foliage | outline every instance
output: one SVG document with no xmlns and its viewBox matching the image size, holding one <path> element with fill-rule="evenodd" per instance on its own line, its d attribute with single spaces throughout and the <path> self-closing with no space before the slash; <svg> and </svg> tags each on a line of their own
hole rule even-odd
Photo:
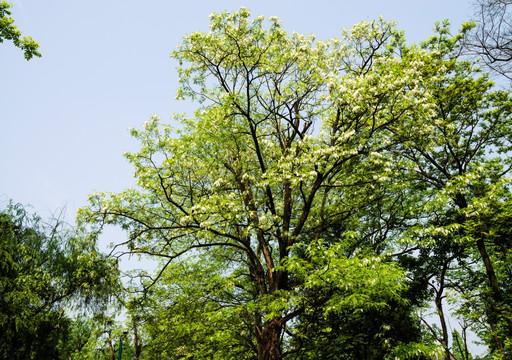
<svg viewBox="0 0 512 360">
<path fill-rule="evenodd" d="M 420 342 L 424 340 L 417 320 L 413 312 L 415 308 L 406 302 L 399 303 L 383 298 L 387 305 L 381 307 L 360 311 L 342 310 L 327 315 L 320 313 L 318 309 L 312 309 L 307 315 L 300 317 L 300 322 L 295 330 L 300 335 L 293 339 L 301 344 L 294 346 L 298 349 L 297 353 L 293 353 L 287 358 L 294 359 L 383 359 L 390 355 L 390 350 L 396 352 L 397 347 L 404 343 L 409 347 L 416 342 Z"/>
<path fill-rule="evenodd" d="M 31 36 L 25 37 L 21 37 L 22 33 L 14 24 L 14 19 L 10 17 L 12 4 L 7 3 L 5 0 L 0 0 L 0 44 L 5 40 L 11 40 L 15 46 L 23 50 L 25 59 L 30 60 L 33 56 L 40 57 L 42 56 L 38 50 L 39 44 L 33 40 Z"/>
<path fill-rule="evenodd" d="M 176 264 L 171 264 L 158 283 L 147 292 L 144 297 L 134 301 L 135 306 L 130 313 L 137 315 L 147 343 L 142 354 L 144 358 L 152 359 L 165 358 L 173 359 L 186 358 L 192 354 L 198 358 L 225 359 L 255 359 L 256 345 L 251 315 L 248 309 L 240 306 L 244 294 L 235 290 L 240 281 L 234 277 L 222 278 L 222 270 L 212 263 L 200 261 L 184 261 Z"/>
<path fill-rule="evenodd" d="M 0 262 L 1 266 L 0 279 L 0 332 L 3 340 L 0 346 L 0 357 L 15 359 L 54 359 L 65 355 L 61 350 L 61 345 L 67 342 L 72 323 L 65 311 L 75 305 L 100 305 L 111 289 L 109 281 L 115 268 L 110 260 L 86 247 L 79 235 L 67 230 L 60 221 L 45 223 L 38 216 L 28 214 L 22 206 L 9 203 L 0 214 Z"/>
<path fill-rule="evenodd" d="M 479 294 L 476 300 L 485 311 L 480 318 L 491 331 L 495 348 L 504 357 L 508 351 L 502 342 L 511 336 L 512 324 L 503 319 L 502 313 L 508 314 L 510 310 L 504 294 L 510 291 L 498 258 L 509 238 L 504 233 L 508 232 L 509 225 L 495 219 L 509 218 L 510 178 L 511 100 L 508 92 L 494 90 L 492 82 L 469 62 L 460 60 L 460 36 L 451 36 L 446 23 L 437 25 L 437 35 L 422 44 L 436 60 L 428 70 L 443 75 L 430 78 L 429 86 L 435 106 L 435 115 L 429 119 L 419 119 L 422 125 L 429 128 L 430 136 L 422 136 L 407 129 L 402 134 L 400 145 L 394 150 L 396 155 L 409 162 L 407 180 L 421 195 L 422 205 L 417 214 L 418 221 L 408 229 L 409 240 L 419 246 L 425 277 L 423 281 L 431 288 L 442 327 L 442 334 L 435 334 L 448 351 L 449 330 L 443 326 L 445 315 L 442 304 L 446 288 L 459 294 L 466 293 Z M 483 271 L 484 289 L 464 276 L 467 271 Z M 416 267 L 416 272 L 422 268 Z"/>
</svg>

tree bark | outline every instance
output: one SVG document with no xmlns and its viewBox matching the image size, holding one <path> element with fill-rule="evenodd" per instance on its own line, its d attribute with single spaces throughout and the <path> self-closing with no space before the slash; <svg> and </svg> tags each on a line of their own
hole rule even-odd
<svg viewBox="0 0 512 360">
<path fill-rule="evenodd" d="M 142 345 L 139 341 L 138 335 L 137 332 L 135 332 L 133 342 L 134 340 L 134 345 L 135 351 L 134 360 L 139 360 L 142 349 Z"/>
<path fill-rule="evenodd" d="M 448 331 L 445 317 L 442 304 L 442 294 L 438 293 L 435 300 L 439 318 L 441 323 L 442 333 L 443 334 L 441 339 L 440 340 L 441 344 L 443 347 L 445 352 L 445 356 L 446 360 L 450 360 L 451 354 L 449 350 L 448 337 Z"/>
<path fill-rule="evenodd" d="M 111 360 L 115 360 L 115 350 L 112 344 L 112 343 L 111 339 L 108 340 L 109 350 L 109 359 Z"/>
<path fill-rule="evenodd" d="M 282 360 L 281 344 L 281 340 L 282 326 L 280 319 L 273 319 L 265 323 L 264 327 L 260 336 L 258 339 L 258 360 Z"/>
</svg>

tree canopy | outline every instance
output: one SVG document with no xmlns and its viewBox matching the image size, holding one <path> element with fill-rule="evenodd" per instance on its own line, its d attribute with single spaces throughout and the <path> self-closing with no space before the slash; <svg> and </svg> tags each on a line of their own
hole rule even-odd
<svg viewBox="0 0 512 360">
<path fill-rule="evenodd" d="M 451 36 L 447 22 L 438 24 L 434 36 L 423 43 L 408 45 L 395 24 L 381 19 L 361 23 L 328 41 L 285 31 L 277 18 L 252 17 L 246 8 L 236 12 L 215 13 L 210 16 L 210 32 L 189 34 L 171 55 L 179 62 L 180 87 L 176 96 L 199 104 L 193 115 L 176 114 L 177 129 L 162 123 L 156 114 L 131 134 L 140 141 L 140 151 L 125 155 L 133 165 L 138 186 L 119 193 L 92 193 L 89 206 L 79 211 L 79 221 L 97 236 L 105 225 L 118 225 L 129 234 L 125 243 L 116 245 L 118 255 L 148 256 L 160 260 L 156 273 L 141 272 L 137 288 L 142 294 L 133 298 L 128 309 L 132 325 L 149 344 L 147 357 L 233 359 L 407 358 L 459 357 L 468 359 L 465 330 L 478 331 L 496 357 L 507 358 L 511 352 L 510 273 L 510 93 L 494 90 L 493 83 L 459 55 L 466 30 Z M 446 295 L 459 306 L 458 316 L 470 322 L 452 334 L 446 325 Z M 433 327 L 416 311 L 430 302 L 439 319 L 440 329 Z M 346 324 L 366 327 L 358 332 Z"/>
</svg>

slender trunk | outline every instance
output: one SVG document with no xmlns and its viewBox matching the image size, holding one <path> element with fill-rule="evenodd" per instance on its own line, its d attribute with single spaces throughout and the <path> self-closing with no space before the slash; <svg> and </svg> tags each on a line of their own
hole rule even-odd
<svg viewBox="0 0 512 360">
<path fill-rule="evenodd" d="M 443 296 L 445 283 L 445 279 L 446 273 L 448 269 L 448 264 L 454 259 L 451 257 L 446 259 L 444 263 L 440 274 L 439 281 L 439 288 L 435 289 L 436 295 L 435 299 L 435 303 L 440 321 L 442 330 L 442 337 L 440 341 L 445 350 L 445 359 L 449 360 L 451 354 L 449 350 L 449 338 L 448 329 L 443 309 Z"/>
<path fill-rule="evenodd" d="M 138 335 L 136 331 L 135 330 L 134 339 L 134 345 L 135 351 L 134 360 L 139 360 L 142 349 L 142 345 L 139 341 Z"/>
<path fill-rule="evenodd" d="M 498 321 L 499 307 L 503 302 L 503 297 L 491 260 L 489 256 L 483 239 L 479 239 L 476 243 L 477 244 L 477 248 L 480 254 L 485 267 L 489 282 L 492 292 L 492 296 L 493 300 L 490 307 L 488 316 L 489 320 L 489 324 L 492 330 L 498 350 L 503 354 L 503 345 L 501 341 L 500 337 L 497 332 L 497 325 Z"/>
<path fill-rule="evenodd" d="M 258 339 L 258 360 L 282 360 L 281 345 L 281 341 L 282 325 L 279 319 L 273 319 L 267 322 L 266 322 L 259 338 Z"/>
<path fill-rule="evenodd" d="M 441 343 L 445 350 L 445 356 L 447 360 L 449 360 L 451 354 L 448 347 L 448 331 L 445 317 L 442 304 L 442 293 L 438 293 L 436 297 L 435 302 L 437 308 L 438 314 L 440 320 L 442 331 L 442 338 L 440 339 Z"/>
<path fill-rule="evenodd" d="M 486 271 L 492 291 L 494 301 L 498 303 L 503 303 L 503 297 L 495 272 L 484 242 L 483 239 L 479 239 L 476 243 L 478 250 L 480 254 L 485 267 Z"/>
<path fill-rule="evenodd" d="M 115 350 L 113 346 L 112 342 L 109 338 L 108 342 L 110 355 L 109 359 L 111 360 L 115 360 Z"/>
</svg>

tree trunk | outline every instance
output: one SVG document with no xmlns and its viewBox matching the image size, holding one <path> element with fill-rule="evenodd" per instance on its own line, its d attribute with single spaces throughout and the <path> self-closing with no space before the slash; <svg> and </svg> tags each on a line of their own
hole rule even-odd
<svg viewBox="0 0 512 360">
<path fill-rule="evenodd" d="M 503 345 L 499 336 L 496 331 L 498 323 L 497 319 L 499 312 L 499 307 L 503 302 L 503 297 L 491 260 L 489 256 L 483 239 L 480 239 L 476 242 L 478 250 L 480 254 L 485 267 L 489 282 L 492 292 L 493 301 L 490 308 L 490 312 L 488 315 L 490 325 L 495 339 L 496 345 L 499 351 L 503 354 Z M 510 329 L 510 322 L 508 325 Z"/>
<path fill-rule="evenodd" d="M 445 360 L 450 360 L 451 356 L 449 349 L 449 335 L 445 317 L 443 309 L 443 297 L 445 282 L 445 277 L 449 264 L 453 259 L 453 257 L 449 257 L 443 264 L 442 270 L 440 274 L 439 283 L 439 288 L 437 289 L 434 288 L 435 292 L 436 292 L 435 303 L 440 321 L 441 325 L 442 333 L 442 337 L 440 340 L 441 344 L 444 348 L 445 354 Z"/>
<path fill-rule="evenodd" d="M 484 243 L 483 239 L 480 239 L 476 242 L 478 250 L 480 254 L 485 267 L 489 282 L 493 295 L 493 299 L 498 303 L 503 303 L 503 298 L 502 293 L 491 261 Z"/>
<path fill-rule="evenodd" d="M 449 350 L 448 337 L 448 330 L 446 322 L 442 304 L 442 293 L 438 293 L 436 297 L 435 302 L 437 309 L 439 318 L 441 323 L 442 333 L 442 337 L 440 340 L 442 346 L 443 346 L 445 353 L 445 359 L 448 360 L 451 358 L 451 354 Z"/>
<path fill-rule="evenodd" d="M 258 339 L 258 360 L 281 360 L 282 356 L 281 349 L 281 339 L 282 327 L 281 323 L 279 319 L 274 319 L 265 323 L 263 330 L 261 334 Z"/>
<path fill-rule="evenodd" d="M 135 351 L 134 360 L 139 360 L 142 349 L 142 345 L 139 341 L 139 339 L 137 334 L 135 331 L 134 340 L 134 345 Z"/>
<path fill-rule="evenodd" d="M 112 344 L 112 342 L 110 338 L 108 341 L 110 355 L 109 358 L 111 360 L 115 360 L 115 350 Z"/>
</svg>

